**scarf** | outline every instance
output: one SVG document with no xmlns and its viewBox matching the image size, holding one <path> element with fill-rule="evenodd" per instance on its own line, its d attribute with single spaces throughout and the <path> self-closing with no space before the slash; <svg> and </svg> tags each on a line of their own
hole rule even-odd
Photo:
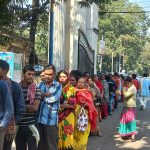
<svg viewBox="0 0 150 150">
<path fill-rule="evenodd" d="M 60 122 L 66 118 L 71 112 L 73 112 L 76 105 L 76 101 L 75 96 L 76 91 L 74 87 L 69 83 L 68 83 L 63 87 L 62 92 L 62 94 L 60 98 L 60 104 L 62 104 L 66 102 L 66 101 L 73 106 L 74 106 L 74 108 L 70 108 L 66 109 L 63 108 L 59 110 L 59 122 Z"/>
<path fill-rule="evenodd" d="M 29 101 L 29 104 L 34 104 L 35 100 L 36 89 L 36 85 L 32 82 L 29 86 L 28 88 L 27 95 L 27 101 Z"/>
<path fill-rule="evenodd" d="M 35 100 L 36 88 L 36 84 L 34 84 L 33 82 L 28 86 L 27 95 L 27 100 L 29 103 L 30 104 L 34 104 Z M 24 86 L 23 81 L 21 81 L 20 85 L 23 86 Z"/>
</svg>

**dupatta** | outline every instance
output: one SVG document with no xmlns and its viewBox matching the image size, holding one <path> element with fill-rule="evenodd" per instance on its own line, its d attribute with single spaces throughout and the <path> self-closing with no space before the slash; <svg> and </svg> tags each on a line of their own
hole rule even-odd
<svg viewBox="0 0 150 150">
<path fill-rule="evenodd" d="M 70 103 L 74 108 L 66 108 L 68 109 L 64 108 L 61 108 L 59 111 L 59 122 L 60 122 L 66 118 L 71 112 L 75 112 L 74 111 L 76 104 L 76 100 L 75 96 L 76 92 L 75 88 L 69 83 L 67 83 L 62 89 L 62 94 L 60 98 L 60 104 L 64 104 L 66 101 L 69 105 Z"/>
</svg>

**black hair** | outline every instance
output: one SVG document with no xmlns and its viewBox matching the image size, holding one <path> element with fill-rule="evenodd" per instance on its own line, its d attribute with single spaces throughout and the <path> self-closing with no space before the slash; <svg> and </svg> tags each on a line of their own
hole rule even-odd
<svg viewBox="0 0 150 150">
<path fill-rule="evenodd" d="M 144 72 L 143 77 L 147 77 L 148 76 L 146 72 L 145 74 Z"/>
<path fill-rule="evenodd" d="M 82 75 L 82 73 L 78 70 L 72 70 L 70 73 L 70 75 L 74 75 L 78 77 L 78 80 Z"/>
<path fill-rule="evenodd" d="M 0 59 L 0 68 L 1 66 L 2 70 L 6 70 L 9 71 L 10 66 L 7 61 Z"/>
<path fill-rule="evenodd" d="M 26 65 L 23 69 L 23 74 L 24 74 L 28 71 L 34 71 L 35 73 L 35 70 L 33 66 L 31 65 Z"/>
<path fill-rule="evenodd" d="M 51 65 L 46 66 L 44 70 L 44 71 L 47 70 L 53 70 L 54 73 L 56 73 L 56 69 L 54 65 L 51 64 Z"/>
<path fill-rule="evenodd" d="M 132 77 L 128 76 L 125 78 L 125 82 L 129 82 L 132 83 Z"/>
<path fill-rule="evenodd" d="M 60 70 L 58 73 L 58 78 L 62 72 L 63 73 L 64 73 L 68 78 L 69 74 L 66 70 Z"/>
<path fill-rule="evenodd" d="M 70 77 L 74 77 L 77 82 L 78 82 L 79 78 L 76 74 L 70 74 Z"/>
<path fill-rule="evenodd" d="M 117 77 L 119 77 L 119 74 L 116 72 L 113 74 Z"/>
<path fill-rule="evenodd" d="M 136 79 L 136 74 L 132 74 L 132 78 L 135 79 Z"/>
</svg>

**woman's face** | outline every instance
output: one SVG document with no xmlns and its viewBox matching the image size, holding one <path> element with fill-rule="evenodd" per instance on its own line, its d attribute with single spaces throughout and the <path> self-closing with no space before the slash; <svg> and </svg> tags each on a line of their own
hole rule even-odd
<svg viewBox="0 0 150 150">
<path fill-rule="evenodd" d="M 59 80 L 59 82 L 63 85 L 67 83 L 68 81 L 68 76 L 64 73 L 60 73 Z"/>
<path fill-rule="evenodd" d="M 89 78 L 88 81 L 88 83 L 90 86 L 93 85 L 93 82 L 91 78 Z"/>
<path fill-rule="evenodd" d="M 84 78 L 80 78 L 78 81 L 77 86 L 77 88 L 81 89 L 85 88 L 85 79 Z"/>
<path fill-rule="evenodd" d="M 77 85 L 77 81 L 75 77 L 74 76 L 70 76 L 70 80 L 69 78 L 70 82 L 70 84 L 75 87 Z"/>
</svg>

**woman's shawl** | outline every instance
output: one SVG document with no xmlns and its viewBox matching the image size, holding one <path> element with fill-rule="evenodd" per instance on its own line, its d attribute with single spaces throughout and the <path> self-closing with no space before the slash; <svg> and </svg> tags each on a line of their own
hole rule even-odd
<svg viewBox="0 0 150 150">
<path fill-rule="evenodd" d="M 93 132 L 96 128 L 97 112 L 93 102 L 93 98 L 92 100 L 93 96 L 92 93 L 87 89 L 75 89 L 77 90 L 76 93 L 76 103 L 80 105 L 81 106 L 85 106 L 85 108 L 88 112 L 88 116 L 91 123 L 91 129 Z"/>
<path fill-rule="evenodd" d="M 76 104 L 76 100 L 75 96 L 76 92 L 75 88 L 69 83 L 65 85 L 62 90 L 62 94 L 60 98 L 60 104 L 63 104 L 67 102 L 67 103 L 72 105 L 74 108 L 60 108 L 59 113 L 59 122 L 60 122 L 66 118 L 70 113 L 74 111 Z"/>
</svg>

